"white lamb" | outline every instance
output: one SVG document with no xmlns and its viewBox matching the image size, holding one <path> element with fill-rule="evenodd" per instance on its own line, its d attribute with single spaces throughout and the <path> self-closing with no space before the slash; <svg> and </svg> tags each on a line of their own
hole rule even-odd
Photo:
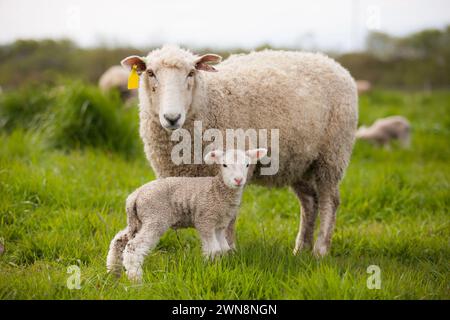
<svg viewBox="0 0 450 320">
<path fill-rule="evenodd" d="M 199 232 L 202 242 L 202 248 L 205 255 L 212 258 L 233 248 L 234 244 L 227 242 L 226 231 L 230 223 L 234 222 L 239 209 L 244 185 L 254 168 L 253 164 L 268 153 L 266 149 L 261 148 L 247 151 L 235 150 L 229 150 L 225 152 L 217 150 L 209 152 L 205 157 L 205 162 L 209 164 L 220 164 L 220 173 L 213 177 L 171 177 L 156 180 L 142 186 L 135 191 L 127 198 L 126 205 L 128 226 L 117 234 L 111 243 L 107 259 L 107 272 L 119 273 L 122 263 L 130 280 L 138 281 L 142 280 L 142 264 L 147 253 L 156 246 L 161 236 L 170 228 L 195 227 Z"/>
</svg>

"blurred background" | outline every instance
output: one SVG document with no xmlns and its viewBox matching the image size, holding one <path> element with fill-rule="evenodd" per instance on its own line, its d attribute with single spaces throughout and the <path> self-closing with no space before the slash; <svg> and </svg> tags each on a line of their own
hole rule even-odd
<svg viewBox="0 0 450 320">
<path fill-rule="evenodd" d="M 326 52 L 347 67 L 355 78 L 367 80 L 374 86 L 413 89 L 441 88 L 450 86 L 450 2 L 443 0 L 395 0 L 291 1 L 287 0 L 271 1 L 242 1 L 232 0 L 221 3 L 202 0 L 131 1 L 43 0 L 32 1 L 20 0 L 1 0 L 0 6 L 0 84 L 4 91 L 32 83 L 56 83 L 63 77 L 96 83 L 103 72 L 129 54 L 145 54 L 150 50 L 165 43 L 175 43 L 189 48 L 198 53 L 213 51 L 225 57 L 231 53 L 268 48 L 277 48 Z"/>
</svg>

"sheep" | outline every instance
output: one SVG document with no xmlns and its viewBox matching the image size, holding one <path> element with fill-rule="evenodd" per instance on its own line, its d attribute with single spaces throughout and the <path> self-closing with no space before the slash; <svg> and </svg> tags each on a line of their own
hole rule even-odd
<svg viewBox="0 0 450 320">
<path fill-rule="evenodd" d="M 149 53 L 147 57 L 129 56 L 120 63 L 129 70 L 135 65 L 140 78 L 139 93 L 140 135 L 143 141 L 145 154 L 158 177 L 183 176 L 209 176 L 215 174 L 214 169 L 203 164 L 176 164 L 172 161 L 171 150 L 178 142 L 171 139 L 171 133 L 182 128 L 194 135 L 194 121 L 201 121 L 203 131 L 213 127 L 223 133 L 227 129 L 278 129 L 280 139 L 277 150 L 269 146 L 269 158 L 278 157 L 279 165 L 277 173 L 273 175 L 255 174 L 251 182 L 272 187 L 291 186 L 301 204 L 301 220 L 293 254 L 312 247 L 314 229 L 319 210 L 321 219 L 320 231 L 313 249 L 315 256 L 323 256 L 329 251 L 339 200 L 339 184 L 348 165 L 355 139 L 358 117 L 358 97 L 355 82 L 347 70 L 327 56 L 317 53 L 266 50 L 247 54 L 233 55 L 218 65 L 222 57 L 212 54 L 199 56 L 176 46 L 166 45 Z M 231 223 L 226 238 L 232 242 L 234 229 Z"/>
<path fill-rule="evenodd" d="M 200 235 L 205 256 L 213 258 L 234 248 L 234 243 L 228 243 L 225 236 L 225 231 L 231 221 L 235 219 L 239 209 L 243 190 L 248 174 L 253 170 L 255 161 L 265 156 L 267 150 L 262 148 L 245 151 L 239 150 L 229 150 L 225 152 L 218 150 L 211 151 L 205 157 L 205 163 L 220 165 L 220 173 L 213 177 L 172 177 L 155 180 L 142 186 L 127 197 L 126 206 L 128 226 L 117 234 L 111 242 L 107 260 L 107 270 L 115 274 L 119 274 L 122 263 L 130 280 L 140 281 L 142 277 L 142 263 L 148 251 L 154 248 L 162 235 L 170 228 L 195 227 Z"/>
<path fill-rule="evenodd" d="M 370 127 L 361 126 L 357 131 L 356 136 L 359 139 L 369 141 L 377 145 L 382 146 L 389 148 L 391 140 L 398 140 L 403 148 L 409 147 L 410 143 L 410 135 L 411 127 L 409 121 L 405 118 L 401 116 L 390 116 L 390 117 L 379 119 L 374 122 Z"/>
<path fill-rule="evenodd" d="M 138 95 L 135 91 L 129 91 L 127 88 L 128 76 L 128 72 L 121 67 L 117 65 L 118 66 L 113 66 L 109 68 L 103 73 L 99 79 L 99 83 L 98 84 L 100 89 L 104 92 L 106 92 L 112 89 L 117 89 L 119 92 L 122 100 L 126 101 Z"/>
<path fill-rule="evenodd" d="M 362 94 L 368 92 L 372 89 L 372 85 L 370 81 L 366 80 L 356 80 L 356 83 L 358 94 Z"/>
</svg>

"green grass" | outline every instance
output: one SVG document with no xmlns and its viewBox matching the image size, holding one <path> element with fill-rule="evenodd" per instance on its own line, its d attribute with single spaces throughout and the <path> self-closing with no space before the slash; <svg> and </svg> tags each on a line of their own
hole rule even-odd
<svg viewBox="0 0 450 320">
<path fill-rule="evenodd" d="M 449 299 L 450 226 L 449 219 L 450 197 L 450 92 L 408 93 L 378 91 L 361 98 L 360 123 L 369 124 L 377 118 L 394 114 L 403 114 L 411 120 L 413 128 L 412 147 L 406 151 L 395 147 L 390 151 L 375 148 L 361 141 L 356 144 L 352 160 L 341 188 L 342 204 L 339 210 L 331 254 L 319 261 L 306 252 L 298 256 L 291 255 L 299 221 L 299 205 L 294 195 L 287 189 L 280 190 L 251 186 L 246 189 L 237 226 L 238 252 L 213 262 L 206 262 L 201 255 L 199 238 L 194 230 L 169 231 L 146 260 L 143 285 L 131 284 L 124 276 L 118 281 L 105 273 L 105 260 L 109 243 L 116 232 L 125 226 L 124 200 L 131 191 L 154 177 L 142 153 L 135 157 L 126 157 L 120 152 L 107 152 L 87 146 L 81 150 L 49 149 L 42 135 L 19 128 L 0 135 L 0 240 L 6 251 L 0 257 L 0 299 Z M 381 290 L 369 290 L 366 285 L 368 265 L 378 265 L 381 270 Z M 69 290 L 66 285 L 67 267 L 77 265 L 81 270 L 81 290 Z"/>
</svg>

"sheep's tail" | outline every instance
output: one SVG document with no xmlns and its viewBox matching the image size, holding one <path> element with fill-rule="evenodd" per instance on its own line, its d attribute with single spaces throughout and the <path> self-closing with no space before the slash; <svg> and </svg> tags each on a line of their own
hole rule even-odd
<svg viewBox="0 0 450 320">
<path fill-rule="evenodd" d="M 126 203 L 127 221 L 130 238 L 134 237 L 134 236 L 140 229 L 142 224 L 141 221 L 138 216 L 137 212 L 136 201 L 138 192 L 136 191 L 135 191 L 127 198 Z"/>
</svg>

